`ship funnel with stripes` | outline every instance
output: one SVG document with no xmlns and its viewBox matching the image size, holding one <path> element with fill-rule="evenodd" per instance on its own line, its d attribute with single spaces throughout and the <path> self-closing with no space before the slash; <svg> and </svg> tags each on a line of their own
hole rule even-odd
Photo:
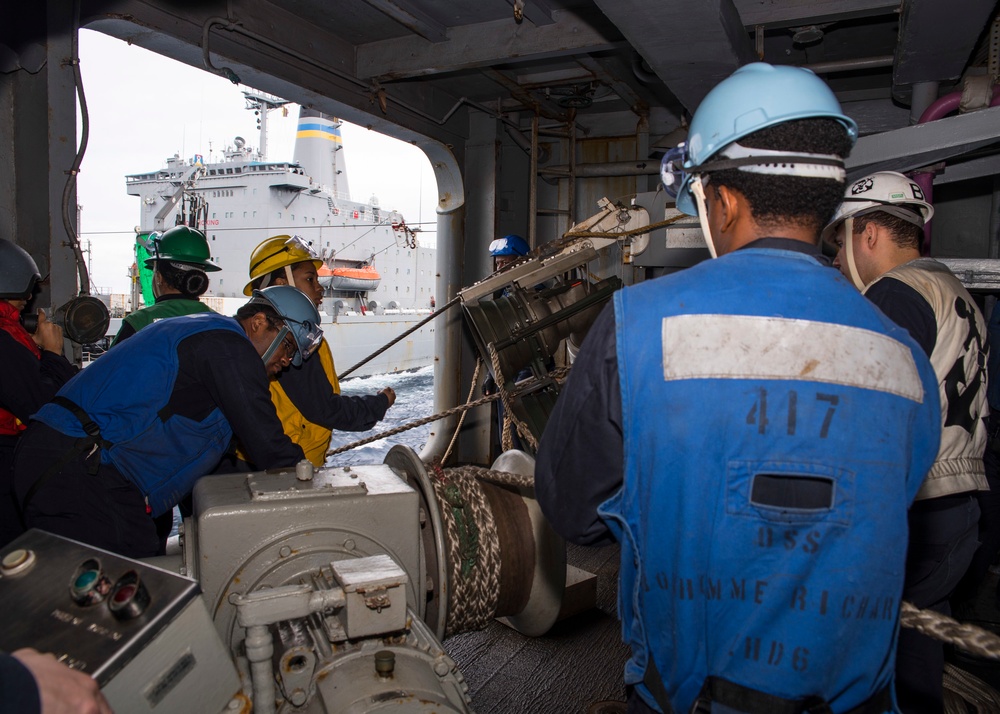
<svg viewBox="0 0 1000 714">
<path fill-rule="evenodd" d="M 298 126 L 294 152 L 294 161 L 299 164 L 312 179 L 314 184 L 327 187 L 335 196 L 349 198 L 349 188 L 343 155 L 339 121 L 314 110 L 300 106 Z"/>
</svg>

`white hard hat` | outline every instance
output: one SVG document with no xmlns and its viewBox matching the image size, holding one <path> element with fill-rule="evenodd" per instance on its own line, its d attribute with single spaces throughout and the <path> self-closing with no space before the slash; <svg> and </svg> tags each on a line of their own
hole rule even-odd
<svg viewBox="0 0 1000 714">
<path fill-rule="evenodd" d="M 933 206 L 925 200 L 921 187 L 901 173 L 884 171 L 874 173 L 856 181 L 847 188 L 845 197 L 834 217 L 824 230 L 822 236 L 824 240 L 829 240 L 840 224 L 848 218 L 855 218 L 863 214 L 881 211 L 900 218 L 922 228 L 932 218 L 934 211 Z"/>
</svg>

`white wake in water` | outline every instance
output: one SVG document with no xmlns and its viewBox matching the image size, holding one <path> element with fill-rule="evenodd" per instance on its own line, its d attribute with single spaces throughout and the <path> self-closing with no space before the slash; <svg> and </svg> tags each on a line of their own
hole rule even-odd
<svg viewBox="0 0 1000 714">
<path fill-rule="evenodd" d="M 347 380 L 341 385 L 343 395 L 361 395 L 374 394 L 386 387 L 391 387 L 396 393 L 396 402 L 388 411 L 385 418 L 370 432 L 334 432 L 330 448 L 337 448 L 433 414 L 433 366 L 428 366 L 415 371 L 393 374 L 386 374 Z M 433 424 L 427 424 L 388 438 L 376 441 L 329 458 L 327 462 L 328 466 L 381 463 L 391 447 L 397 444 L 404 444 L 419 452 L 429 437 Z"/>
</svg>

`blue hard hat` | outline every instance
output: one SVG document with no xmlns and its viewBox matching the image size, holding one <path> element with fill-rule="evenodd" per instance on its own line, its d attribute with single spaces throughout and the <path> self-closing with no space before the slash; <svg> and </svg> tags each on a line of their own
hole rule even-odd
<svg viewBox="0 0 1000 714">
<path fill-rule="evenodd" d="M 775 66 L 758 61 L 741 67 L 711 90 L 698 107 L 691 121 L 682 162 L 675 162 L 685 170 L 676 185 L 677 189 L 676 205 L 679 210 L 689 215 L 698 215 L 690 188 L 691 172 L 729 144 L 764 128 L 790 121 L 813 118 L 830 118 L 839 121 L 847 130 L 853 146 L 859 132 L 855 121 L 844 114 L 832 90 L 809 69 L 790 66 Z"/>
<path fill-rule="evenodd" d="M 495 257 L 508 255 L 523 256 L 527 255 L 530 251 L 530 247 L 524 239 L 515 234 L 510 234 L 502 238 L 493 240 L 489 247 L 490 254 Z"/>
<path fill-rule="evenodd" d="M 314 302 L 299 289 L 288 285 L 278 285 L 254 291 L 250 302 L 263 302 L 271 305 L 285 323 L 285 326 L 292 336 L 298 349 L 292 361 L 293 366 L 298 366 L 316 350 L 323 339 L 320 315 Z"/>
</svg>

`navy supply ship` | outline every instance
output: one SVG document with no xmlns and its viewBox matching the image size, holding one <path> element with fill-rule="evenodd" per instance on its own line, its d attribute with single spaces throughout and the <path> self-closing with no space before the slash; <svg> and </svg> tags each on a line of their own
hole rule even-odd
<svg viewBox="0 0 1000 714">
<path fill-rule="evenodd" d="M 351 201 L 339 121 L 301 107 L 293 161 L 268 161 L 266 149 L 267 113 L 287 103 L 272 96 L 245 90 L 247 108 L 258 112 L 261 142 L 255 150 L 240 136 L 224 150 L 221 162 L 206 161 L 200 154 L 186 160 L 177 155 L 168 159 L 164 169 L 126 176 L 127 192 L 140 198 L 139 242 L 180 222 L 204 230 L 215 261 L 223 270 L 212 274 L 209 290 L 202 299 L 216 311 L 230 315 L 244 303 L 250 253 L 256 245 L 268 237 L 284 234 L 301 237 L 325 263 L 319 271 L 325 294 L 321 309 L 324 331 L 332 349 L 338 370 L 343 372 L 427 317 L 434 308 L 435 249 L 424 245 L 398 212 L 382 209 L 374 196 L 366 203 Z M 427 324 L 351 374 L 358 376 L 403 371 L 431 364 L 433 351 L 433 323 Z M 151 290 L 146 289 L 146 303 L 151 304 Z"/>
</svg>

